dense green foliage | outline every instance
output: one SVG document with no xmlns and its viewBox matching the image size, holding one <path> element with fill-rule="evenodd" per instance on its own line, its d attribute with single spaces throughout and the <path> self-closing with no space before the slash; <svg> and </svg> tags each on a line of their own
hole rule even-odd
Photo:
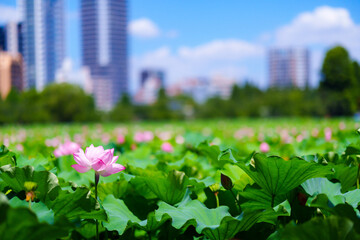
<svg viewBox="0 0 360 240">
<path fill-rule="evenodd" d="M 1 128 L 0 144 L 5 143 L 8 147 L 0 146 L 0 239 L 95 239 L 95 219 L 99 222 L 100 239 L 250 239 L 288 240 L 303 239 L 342 239 L 355 240 L 360 238 L 360 192 L 359 188 L 360 136 L 354 129 L 360 125 L 349 119 L 337 120 L 284 119 L 277 121 L 222 121 L 169 124 L 149 123 L 140 126 L 128 125 L 66 125 L 38 126 L 21 128 L 9 126 Z M 126 166 L 126 171 L 106 177 L 100 177 L 97 200 L 94 194 L 94 170 L 80 174 L 70 166 L 75 163 L 73 156 L 54 157 L 52 153 L 58 144 L 69 138 L 82 143 L 83 150 L 92 143 L 115 149 L 115 155 L 119 156 L 118 162 Z M 133 136 L 145 130 L 152 131 L 153 138 L 140 142 Z M 270 152 L 259 153 L 259 144 L 264 141 L 270 143 Z M 165 141 L 174 145 L 174 151 L 166 152 L 160 147 Z M 29 194 L 34 197 L 33 201 L 25 201 Z M 125 139 L 118 141 L 120 135 Z"/>
<path fill-rule="evenodd" d="M 80 87 L 71 85 L 66 83 L 60 84 L 53 84 L 46 86 L 44 90 L 40 93 L 33 89 L 19 93 L 13 90 L 4 101 L 0 101 L 0 123 L 25 123 L 48 122 L 87 122 L 100 120 L 98 113 L 96 112 L 93 98 L 85 93 Z"/>
</svg>

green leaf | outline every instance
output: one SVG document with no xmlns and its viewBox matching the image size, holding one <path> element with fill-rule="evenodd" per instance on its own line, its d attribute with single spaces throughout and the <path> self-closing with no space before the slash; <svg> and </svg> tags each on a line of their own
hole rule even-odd
<svg viewBox="0 0 360 240">
<path fill-rule="evenodd" d="M 347 146 L 345 151 L 345 155 L 360 155 L 360 146 L 354 144 L 350 144 L 352 145 Z"/>
<path fill-rule="evenodd" d="M 31 209 L 36 215 L 40 222 L 45 222 L 49 224 L 53 224 L 54 222 L 54 215 L 53 211 L 48 208 L 44 203 L 40 202 L 32 202 L 31 205 Z M 29 203 L 16 197 L 15 197 L 10 200 L 9 201 L 10 206 L 15 207 L 29 207 Z"/>
<path fill-rule="evenodd" d="M 240 205 L 242 209 L 251 210 L 270 209 L 274 207 L 275 207 L 281 203 L 286 200 L 286 198 L 285 194 L 279 195 L 275 195 L 274 199 L 272 199 L 272 196 L 267 192 L 263 189 L 259 189 L 249 186 L 247 186 L 243 192 L 239 192 L 239 195 L 247 200 L 248 201 L 246 201 Z"/>
<path fill-rule="evenodd" d="M 167 179 L 163 179 L 165 178 L 143 177 L 146 183 L 150 190 L 163 201 L 172 205 L 176 204 L 182 200 L 185 194 L 187 186 L 188 180 L 187 176 L 185 176 L 185 173 L 175 170 L 169 172 Z"/>
<path fill-rule="evenodd" d="M 325 178 L 314 178 L 306 181 L 301 185 L 306 192 L 311 196 L 307 201 L 308 203 L 315 202 L 319 203 L 322 201 L 317 201 L 316 197 L 321 194 L 325 194 L 330 202 L 332 206 L 335 206 L 342 203 L 347 203 L 352 205 L 355 209 L 360 201 L 360 189 L 353 190 L 348 192 L 344 194 L 341 193 L 341 183 L 333 183 Z M 326 207 L 330 204 L 328 203 L 323 207 Z"/>
<path fill-rule="evenodd" d="M 254 170 L 242 163 L 237 163 L 260 187 L 264 189 L 266 193 L 272 197 L 271 207 L 274 207 L 276 197 L 287 193 L 291 190 L 295 188 L 308 179 L 316 177 L 322 177 L 332 173 L 329 167 L 314 163 L 310 163 L 300 159 L 293 159 L 286 161 L 279 157 L 266 157 L 260 154 L 254 155 L 255 166 Z"/>
<path fill-rule="evenodd" d="M 269 222 L 273 224 L 278 215 L 272 210 L 268 210 L 264 211 L 245 212 L 243 216 L 239 216 L 235 218 L 231 217 L 224 217 L 221 222 L 219 226 L 214 226 L 208 227 L 203 230 L 203 234 L 205 234 L 209 239 L 214 240 L 230 239 L 235 236 L 238 232 L 245 231 L 249 230 L 254 224 L 261 222 Z"/>
<path fill-rule="evenodd" d="M 353 166 L 349 167 L 344 164 L 338 164 L 340 165 L 335 165 L 333 166 L 335 170 L 334 177 L 335 178 L 339 180 L 341 184 L 342 191 L 345 192 L 356 186 L 356 182 L 357 176 L 358 167 L 357 166 Z"/>
<path fill-rule="evenodd" d="M 10 164 L 11 166 L 15 166 L 16 164 L 16 158 L 14 153 L 9 151 L 4 145 L 1 145 L 0 148 L 0 167 L 6 165 Z"/>
<path fill-rule="evenodd" d="M 121 235 L 122 235 L 128 226 L 129 223 L 140 223 L 140 219 L 137 218 L 127 207 L 123 201 L 119 199 L 114 199 L 116 198 L 112 195 L 108 195 L 103 202 L 103 206 L 106 211 L 108 215 L 108 222 L 104 222 L 103 224 L 105 228 L 111 231 L 115 230 Z"/>
<path fill-rule="evenodd" d="M 317 240 L 337 240 L 341 239 L 352 240 L 358 240 L 360 237 L 355 231 L 353 222 L 347 218 L 335 216 L 331 216 L 325 219 L 321 218 L 315 218 L 303 224 L 299 225 L 295 225 L 291 223 L 287 225 L 281 235 L 280 239 L 293 240 L 302 240 L 306 239 Z"/>
<path fill-rule="evenodd" d="M 2 240 L 11 240 L 15 239 L 20 240 L 30 240 L 45 239 L 43 240 L 59 239 L 67 236 L 69 230 L 67 226 L 62 225 L 55 223 L 55 225 L 50 225 L 46 223 L 39 223 L 39 222 L 34 212 L 27 208 L 23 207 L 13 208 L 9 206 L 7 200 L 6 196 L 2 193 L 0 193 L 0 207 L 1 211 L 0 222 L 0 235 Z"/>
<path fill-rule="evenodd" d="M 77 188 L 75 192 L 61 191 L 58 197 L 53 201 L 45 203 L 54 211 L 55 217 L 65 216 L 69 219 L 78 219 L 76 218 L 85 219 L 91 219 L 106 220 L 107 218 L 105 211 L 102 209 L 98 209 L 99 207 L 96 202 L 95 198 L 94 198 L 89 194 L 91 193 L 88 189 L 84 188 Z"/>
<path fill-rule="evenodd" d="M 238 191 L 243 191 L 246 186 L 249 185 L 253 184 L 254 182 L 246 173 L 244 170 L 242 170 L 239 166 L 231 164 L 226 164 L 221 172 L 231 178 L 234 184 L 234 189 Z"/>
<path fill-rule="evenodd" d="M 203 230 L 203 229 L 207 227 L 220 226 L 221 220 L 225 217 L 230 215 L 226 206 L 221 206 L 215 209 L 208 209 L 204 204 L 197 200 L 192 200 L 178 206 L 179 207 L 174 207 L 164 202 L 159 202 L 159 208 L 155 212 L 155 216 L 158 222 L 162 219 L 165 214 L 169 215 L 172 219 L 172 226 L 177 229 L 184 228 L 185 230 L 188 226 L 192 225 L 196 227 L 196 231 L 200 234 Z"/>
<path fill-rule="evenodd" d="M 48 200 L 54 200 L 57 196 L 59 192 L 60 188 L 57 177 L 53 173 L 46 171 L 34 171 L 34 168 L 31 166 L 26 166 L 22 168 L 14 167 L 9 166 L 11 165 L 5 165 L 0 168 L 1 174 L 0 176 L 6 184 L 8 186 L 15 192 L 18 193 L 22 191 L 26 191 L 25 182 L 32 182 L 36 183 L 37 187 L 35 191 L 36 198 L 44 202 Z"/>
</svg>

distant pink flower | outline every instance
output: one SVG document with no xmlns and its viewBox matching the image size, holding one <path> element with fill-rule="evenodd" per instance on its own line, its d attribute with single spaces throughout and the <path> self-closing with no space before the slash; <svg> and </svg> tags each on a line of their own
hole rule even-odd
<svg viewBox="0 0 360 240">
<path fill-rule="evenodd" d="M 136 150 L 137 146 L 136 144 L 131 144 L 131 150 Z"/>
<path fill-rule="evenodd" d="M 345 130 L 346 126 L 344 122 L 340 122 L 339 125 L 339 129 L 341 130 Z"/>
<path fill-rule="evenodd" d="M 166 142 L 161 145 L 161 149 L 162 151 L 170 153 L 174 151 L 173 146 L 168 142 Z"/>
<path fill-rule="evenodd" d="M 134 136 L 134 141 L 139 143 L 144 141 L 143 133 L 141 132 L 136 132 Z"/>
<path fill-rule="evenodd" d="M 120 164 L 116 163 L 118 156 L 113 156 L 114 152 L 114 149 L 110 149 L 104 150 L 103 146 L 95 147 L 90 145 L 85 152 L 81 149 L 76 153 L 73 154 L 75 160 L 78 164 L 71 165 L 75 170 L 81 173 L 83 173 L 93 169 L 100 175 L 105 177 L 119 172 L 125 170 L 125 167 Z"/>
<path fill-rule="evenodd" d="M 136 132 L 134 136 L 134 141 L 138 143 L 144 142 L 148 142 L 153 140 L 154 136 L 154 134 L 150 131 L 145 131 L 143 132 Z"/>
<path fill-rule="evenodd" d="M 270 149 L 270 147 L 268 143 L 264 142 L 263 141 L 260 145 L 260 151 L 264 153 L 267 153 Z"/>
<path fill-rule="evenodd" d="M 296 137 L 296 141 L 299 142 L 303 141 L 304 137 L 302 134 L 300 134 Z"/>
<path fill-rule="evenodd" d="M 105 134 L 102 135 L 102 141 L 104 144 L 108 144 L 110 141 L 110 135 L 105 133 Z"/>
<path fill-rule="evenodd" d="M 177 139 L 175 140 L 177 144 L 183 144 L 185 142 L 185 138 L 183 136 L 179 135 L 175 138 Z"/>
<path fill-rule="evenodd" d="M 144 141 L 147 142 L 152 141 L 154 138 L 154 134 L 150 131 L 145 131 L 143 134 Z"/>
<path fill-rule="evenodd" d="M 124 135 L 120 134 L 119 134 L 117 138 L 117 143 L 120 144 L 124 144 L 125 143 L 125 139 Z"/>
<path fill-rule="evenodd" d="M 332 137 L 332 130 L 330 128 L 326 128 L 325 131 L 325 139 L 326 141 L 330 141 Z"/>
<path fill-rule="evenodd" d="M 22 144 L 17 144 L 16 147 L 17 150 L 21 152 L 25 151 L 24 150 L 24 148 Z"/>
<path fill-rule="evenodd" d="M 311 133 L 312 136 L 316 138 L 316 136 L 317 138 L 319 134 L 319 130 L 316 128 L 314 128 Z"/>
<path fill-rule="evenodd" d="M 69 155 L 73 154 L 79 150 L 80 149 L 80 145 L 74 142 L 68 141 L 58 147 L 54 152 L 55 157 L 57 157 Z"/>
</svg>

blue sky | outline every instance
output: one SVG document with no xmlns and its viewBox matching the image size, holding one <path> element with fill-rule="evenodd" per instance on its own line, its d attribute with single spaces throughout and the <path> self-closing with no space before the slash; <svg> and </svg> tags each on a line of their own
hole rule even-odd
<svg viewBox="0 0 360 240">
<path fill-rule="evenodd" d="M 128 0 L 129 28 L 129 57 L 130 69 L 129 73 L 132 89 L 136 89 L 138 82 L 138 71 L 144 67 L 151 67 L 164 69 L 168 75 L 167 84 L 171 84 L 189 77 L 222 75 L 231 78 L 240 79 L 249 78 L 261 86 L 267 86 L 267 77 L 266 50 L 271 46 L 291 47 L 309 47 L 312 53 L 311 62 L 312 70 L 311 74 L 313 86 L 319 81 L 318 73 L 325 50 L 336 44 L 342 44 L 347 48 L 354 59 L 360 60 L 360 1 L 356 0 L 323 0 L 285 1 L 193 0 Z M 79 6 L 81 0 L 66 0 L 66 35 L 67 57 L 73 61 L 75 70 L 81 66 L 80 31 Z M 6 14 L 1 14 L 4 7 L 14 8 L 17 0 L 0 0 L 0 22 L 6 18 Z"/>
</svg>

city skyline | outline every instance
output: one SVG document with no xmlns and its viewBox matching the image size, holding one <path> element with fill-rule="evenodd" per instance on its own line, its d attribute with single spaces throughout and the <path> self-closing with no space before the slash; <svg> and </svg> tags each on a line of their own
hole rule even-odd
<svg viewBox="0 0 360 240">
<path fill-rule="evenodd" d="M 316 85 L 319 79 L 319 71 L 325 51 L 337 43 L 341 44 L 349 50 L 351 56 L 356 60 L 360 59 L 360 44 L 358 40 L 360 35 L 360 17 L 357 13 L 360 9 L 360 3 L 356 1 L 319 1 L 315 2 L 305 1 L 300 5 L 295 5 L 284 1 L 264 2 L 260 5 L 255 3 L 241 3 L 234 1 L 229 1 L 226 5 L 213 1 L 207 2 L 201 1 L 197 2 L 169 3 L 162 1 L 147 2 L 142 0 L 129 1 L 129 21 L 128 25 L 130 38 L 129 51 L 130 72 L 129 76 L 130 88 L 133 92 L 138 86 L 138 74 L 142 68 L 160 68 L 166 71 L 169 84 L 189 77 L 210 76 L 218 74 L 238 79 L 245 78 L 254 79 L 255 83 L 261 87 L 267 86 L 268 77 L 266 53 L 268 48 L 274 46 L 286 47 L 299 46 L 308 47 L 312 54 L 311 63 L 311 86 Z M 80 67 L 79 5 L 78 1 L 66 1 L 67 35 L 67 57 L 72 58 L 76 69 Z M 2 6 L 14 8 L 16 1 L 4 0 Z M 169 14 L 176 11 L 177 14 Z"/>
</svg>

